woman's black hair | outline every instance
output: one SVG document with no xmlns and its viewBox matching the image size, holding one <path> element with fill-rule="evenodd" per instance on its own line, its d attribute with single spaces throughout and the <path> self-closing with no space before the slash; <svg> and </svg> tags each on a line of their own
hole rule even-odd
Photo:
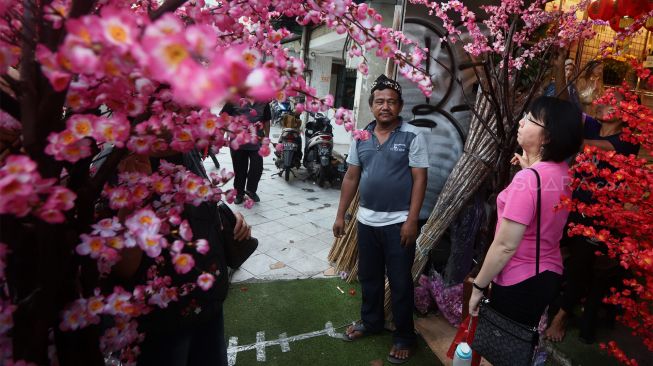
<svg viewBox="0 0 653 366">
<path fill-rule="evenodd" d="M 582 141 L 583 136 L 582 115 L 581 111 L 571 102 L 557 98 L 543 96 L 535 99 L 528 110 L 534 118 L 545 126 L 545 137 L 546 141 L 543 147 L 541 161 L 548 161 L 561 162 L 570 157 L 579 151 Z"/>
</svg>

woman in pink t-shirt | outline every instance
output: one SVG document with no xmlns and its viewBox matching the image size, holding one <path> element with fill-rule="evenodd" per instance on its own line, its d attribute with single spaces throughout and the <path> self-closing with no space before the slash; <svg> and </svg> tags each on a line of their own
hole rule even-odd
<svg viewBox="0 0 653 366">
<path fill-rule="evenodd" d="M 523 151 L 523 155 L 516 154 L 513 163 L 519 163 L 523 169 L 517 173 L 509 185 L 497 197 L 498 220 L 494 240 L 489 248 L 482 267 L 474 282 L 474 287 L 469 304 L 470 313 L 477 316 L 479 303 L 483 295 L 483 291 L 493 282 L 490 304 L 498 312 L 518 322 L 531 326 L 536 326 L 544 310 L 557 293 L 563 268 L 559 245 L 568 214 L 568 210 L 555 208 L 560 202 L 562 196 L 571 196 L 568 168 L 565 160 L 579 150 L 582 138 L 581 111 L 570 102 L 550 97 L 540 97 L 533 102 L 529 111 L 520 119 L 517 140 Z M 537 194 L 538 187 L 536 174 L 533 170 L 538 172 L 541 182 L 541 213 L 539 274 L 536 274 Z"/>
</svg>

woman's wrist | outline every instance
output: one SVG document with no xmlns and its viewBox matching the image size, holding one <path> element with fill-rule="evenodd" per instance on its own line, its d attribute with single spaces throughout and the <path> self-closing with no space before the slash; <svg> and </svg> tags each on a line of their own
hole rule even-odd
<svg viewBox="0 0 653 366">
<path fill-rule="evenodd" d="M 483 287 L 477 284 L 476 281 L 473 281 L 472 284 L 474 289 L 481 291 L 481 292 L 486 290 L 487 289 L 489 285 Z"/>
</svg>

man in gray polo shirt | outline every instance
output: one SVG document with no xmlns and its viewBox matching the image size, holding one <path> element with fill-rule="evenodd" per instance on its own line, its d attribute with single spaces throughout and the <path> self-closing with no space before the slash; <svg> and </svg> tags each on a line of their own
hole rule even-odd
<svg viewBox="0 0 653 366">
<path fill-rule="evenodd" d="M 418 219 L 425 193 L 427 182 L 428 155 L 423 137 L 415 127 L 402 121 L 399 115 L 403 106 L 401 88 L 397 82 L 382 75 L 373 83 L 369 103 L 375 119 L 365 129 L 371 133 L 370 139 L 353 141 L 347 160 L 349 167 L 342 184 L 340 201 L 333 231 L 336 238 L 344 235 L 344 215 L 358 188 L 360 192 L 360 205 L 357 217 L 358 222 L 359 278 L 362 288 L 361 323 L 349 327 L 344 336 L 345 340 L 350 341 L 382 331 L 384 327 L 384 295 L 385 275 L 387 274 L 391 291 L 393 318 L 396 328 L 393 335 L 393 345 L 387 359 L 392 363 L 405 363 L 413 354 L 416 340 L 413 321 L 414 291 L 411 271 L 415 253 L 415 243 L 418 233 Z"/>
</svg>

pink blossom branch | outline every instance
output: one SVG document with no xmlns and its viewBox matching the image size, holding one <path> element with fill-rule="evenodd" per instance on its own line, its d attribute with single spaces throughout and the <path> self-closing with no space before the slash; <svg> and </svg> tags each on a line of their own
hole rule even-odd
<svg viewBox="0 0 653 366">
<path fill-rule="evenodd" d="M 162 5 L 152 12 L 151 11 L 149 16 L 151 21 L 154 21 L 158 19 L 168 12 L 173 12 L 177 10 L 180 6 L 184 4 L 187 0 L 167 0 Z"/>
</svg>

